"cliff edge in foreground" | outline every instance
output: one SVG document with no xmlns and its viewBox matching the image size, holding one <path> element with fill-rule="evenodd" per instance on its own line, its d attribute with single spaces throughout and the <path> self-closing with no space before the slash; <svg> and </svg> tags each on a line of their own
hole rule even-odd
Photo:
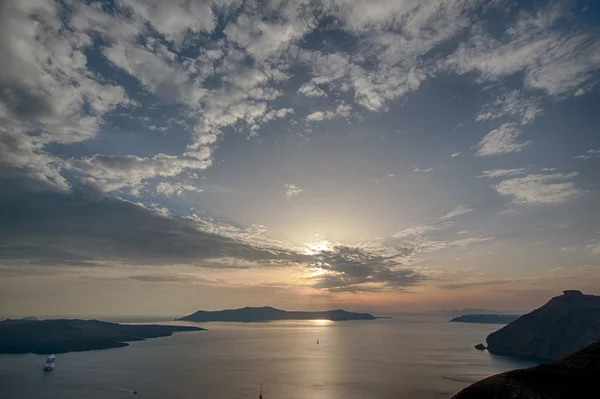
<svg viewBox="0 0 600 399">
<path fill-rule="evenodd" d="M 590 399 L 600 398 L 600 341 L 558 361 L 526 369 L 510 371 L 490 377 L 473 384 L 459 392 L 452 399 Z"/>
<path fill-rule="evenodd" d="M 584 295 L 578 290 L 564 291 L 563 295 L 553 298 L 543 306 L 519 318 L 487 337 L 487 349 L 492 353 L 502 355 L 543 360 L 555 360 L 567 355 L 592 343 L 600 340 L 600 296 Z"/>
</svg>

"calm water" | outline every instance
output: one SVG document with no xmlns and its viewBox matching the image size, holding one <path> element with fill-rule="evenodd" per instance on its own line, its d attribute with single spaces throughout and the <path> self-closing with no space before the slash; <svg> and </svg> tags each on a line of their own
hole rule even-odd
<svg viewBox="0 0 600 399">
<path fill-rule="evenodd" d="M 499 327 L 494 325 L 447 323 L 447 317 L 411 315 L 373 321 L 356 321 L 340 323 L 308 321 L 239 324 L 235 323 L 205 323 L 200 325 L 210 330 L 205 332 L 176 333 L 171 337 L 136 342 L 125 348 L 58 355 L 56 369 L 48 374 L 41 370 L 46 356 L 30 355 L 0 355 L 0 399 L 46 398 L 133 398 L 132 390 L 137 390 L 136 399 L 191 398 L 258 398 L 258 384 L 262 383 L 264 398 L 293 399 L 420 398 L 448 398 L 467 385 L 489 375 L 512 369 L 530 366 L 531 364 L 476 351 L 473 346 Z"/>
</svg>

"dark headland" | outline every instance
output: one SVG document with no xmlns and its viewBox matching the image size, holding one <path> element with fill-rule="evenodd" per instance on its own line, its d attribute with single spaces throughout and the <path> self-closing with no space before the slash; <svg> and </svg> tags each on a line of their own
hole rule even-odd
<svg viewBox="0 0 600 399">
<path fill-rule="evenodd" d="M 150 338 L 171 336 L 173 332 L 188 331 L 200 331 L 205 329 L 196 327 L 184 326 L 152 325 L 126 325 L 95 320 L 64 319 L 42 320 L 34 320 L 28 319 L 12 320 L 0 321 L 0 354 L 21 354 L 25 353 L 44 354 L 74 352 L 123 347 L 129 344 L 126 342 L 139 341 Z"/>
<path fill-rule="evenodd" d="M 576 290 L 567 290 L 541 307 L 515 320 L 487 337 L 487 349 L 493 354 L 534 359 L 553 362 L 527 369 L 510 371 L 487 378 L 472 385 L 457 394 L 454 399 L 484 398 L 489 399 L 576 399 L 600 398 L 600 328 L 600 296 L 586 295 Z M 486 349 L 480 343 L 476 349 Z"/>
<path fill-rule="evenodd" d="M 491 324 L 508 324 L 521 317 L 518 315 L 490 314 L 468 314 L 466 315 L 459 316 L 450 320 L 450 322 L 472 323 Z"/>
<path fill-rule="evenodd" d="M 544 361 L 555 360 L 563 357 L 600 340 L 600 296 L 584 295 L 580 291 L 570 290 L 559 296 L 553 298 L 543 306 L 521 317 L 488 336 L 487 341 L 487 348 L 491 353 L 508 356 L 537 359 Z"/>
<path fill-rule="evenodd" d="M 318 319 L 336 321 L 363 320 L 375 320 L 374 316 L 368 313 L 355 313 L 342 310 L 336 310 L 312 312 L 294 311 L 287 311 L 278 309 L 271 307 L 245 307 L 245 308 L 216 311 L 198 311 L 190 315 L 177 319 L 182 321 L 205 322 L 258 322 L 284 320 L 311 320 Z"/>
<path fill-rule="evenodd" d="M 585 348 L 558 361 L 526 369 L 511 371 L 490 377 L 473 384 L 459 392 L 453 399 L 593 399 L 600 398 L 600 345 L 600 341 Z"/>
</svg>

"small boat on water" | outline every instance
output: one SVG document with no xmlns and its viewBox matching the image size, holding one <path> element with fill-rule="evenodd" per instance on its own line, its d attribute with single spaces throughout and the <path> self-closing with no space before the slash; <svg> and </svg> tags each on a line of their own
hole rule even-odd
<svg viewBox="0 0 600 399">
<path fill-rule="evenodd" d="M 49 372 L 53 370 L 55 366 L 55 356 L 56 355 L 52 354 L 47 359 L 44 365 L 44 371 Z"/>
</svg>

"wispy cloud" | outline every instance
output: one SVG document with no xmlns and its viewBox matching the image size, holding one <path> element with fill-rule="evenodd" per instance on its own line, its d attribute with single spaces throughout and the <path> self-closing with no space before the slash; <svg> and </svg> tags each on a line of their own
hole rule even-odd
<svg viewBox="0 0 600 399">
<path fill-rule="evenodd" d="M 531 143 L 531 141 L 521 142 L 518 141 L 519 136 L 522 134 L 521 130 L 513 124 L 506 123 L 488 133 L 479 143 L 478 148 L 477 155 L 482 156 L 500 155 L 503 154 L 520 151 Z"/>
<path fill-rule="evenodd" d="M 326 97 L 327 93 L 312 82 L 310 82 L 302 85 L 298 90 L 298 92 L 308 97 Z"/>
<path fill-rule="evenodd" d="M 415 172 L 428 173 L 434 171 L 434 168 L 428 167 L 430 168 L 421 168 L 417 167 L 412 170 Z"/>
<path fill-rule="evenodd" d="M 570 4 L 562 3 L 551 3 L 547 6 L 532 12 L 521 12 L 516 20 L 499 39 L 484 30 L 476 29 L 476 33 L 443 63 L 446 68 L 459 73 L 478 71 L 482 80 L 493 81 L 520 71 L 524 72 L 523 84 L 530 89 L 540 89 L 551 95 L 580 95 L 595 85 L 593 74 L 600 66 L 600 44 L 595 36 L 577 31 L 554 29 L 558 20 L 569 11 Z"/>
<path fill-rule="evenodd" d="M 313 122 L 325 120 L 330 120 L 339 117 L 344 118 L 348 118 L 352 110 L 352 106 L 345 104 L 339 104 L 334 110 L 324 111 L 317 111 L 310 114 L 306 117 L 306 122 Z"/>
<path fill-rule="evenodd" d="M 574 155 L 574 159 L 586 160 L 594 158 L 600 158 L 600 148 L 596 148 L 598 149 L 591 149 L 586 152 L 586 153 L 575 156 Z"/>
<path fill-rule="evenodd" d="M 522 177 L 505 180 L 494 186 L 494 189 L 500 194 L 505 196 L 512 197 L 512 202 L 519 204 L 550 204 L 563 203 L 583 193 L 571 180 L 577 176 L 577 172 L 572 173 L 540 174 L 532 174 Z"/>
<path fill-rule="evenodd" d="M 471 212 L 475 209 L 465 206 L 459 206 L 430 223 L 421 225 L 415 225 L 399 231 L 394 234 L 392 238 L 404 238 L 416 236 L 422 236 L 428 233 L 444 229 L 453 225 L 453 219 Z"/>
<path fill-rule="evenodd" d="M 523 98 L 521 93 L 515 89 L 498 95 L 496 99 L 491 103 L 484 106 L 476 117 L 476 121 L 485 121 L 499 119 L 505 117 L 512 117 L 518 119 L 521 125 L 530 123 L 543 112 L 539 98 Z"/>
<path fill-rule="evenodd" d="M 487 280 L 478 280 L 462 282 L 454 283 L 447 283 L 438 285 L 439 288 L 444 289 L 450 289 L 448 290 L 469 288 L 484 287 L 502 285 L 510 284 L 515 281 L 511 279 L 489 279 Z"/>
<path fill-rule="evenodd" d="M 291 199 L 296 196 L 300 195 L 304 190 L 294 184 L 285 184 L 285 193 L 286 199 Z"/>
<path fill-rule="evenodd" d="M 527 170 L 524 168 L 515 168 L 513 169 L 500 169 L 488 170 L 484 170 L 482 175 L 476 177 L 478 177 L 495 178 L 509 176 L 517 175 L 525 173 Z"/>
<path fill-rule="evenodd" d="M 167 196 L 182 196 L 186 192 L 202 192 L 203 190 L 193 185 L 179 182 L 162 182 L 156 185 L 156 193 L 161 194 Z"/>
<path fill-rule="evenodd" d="M 420 225 L 412 226 L 397 232 L 392 236 L 395 238 L 402 238 L 414 236 L 418 236 L 435 231 L 441 230 L 448 227 L 452 225 L 452 223 L 443 223 L 439 224 L 435 222 L 434 224 L 424 225 Z"/>
<path fill-rule="evenodd" d="M 475 210 L 474 209 L 466 206 L 459 206 L 455 208 L 455 209 L 439 218 L 437 219 L 440 221 L 446 221 L 471 212 Z"/>
</svg>

